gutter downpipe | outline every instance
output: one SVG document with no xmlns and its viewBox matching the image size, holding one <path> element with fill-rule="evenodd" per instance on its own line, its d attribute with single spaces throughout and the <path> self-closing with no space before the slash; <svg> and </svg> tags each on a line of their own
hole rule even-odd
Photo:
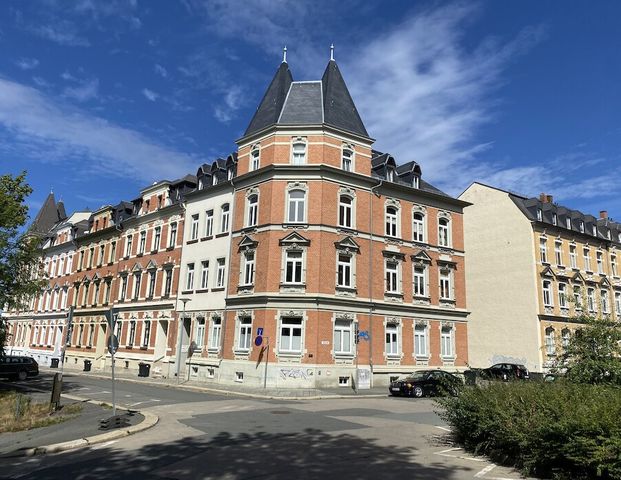
<svg viewBox="0 0 621 480">
<path fill-rule="evenodd" d="M 371 388 L 373 385 L 373 343 L 374 339 L 373 334 L 373 322 L 372 318 L 373 310 L 373 293 L 372 289 L 373 287 L 372 283 L 373 249 L 373 200 L 374 196 L 380 196 L 380 194 L 373 191 L 379 188 L 383 185 L 383 179 L 379 179 L 379 183 L 371 188 L 371 198 L 370 203 L 369 224 L 370 233 L 369 248 L 369 273 L 368 271 L 369 302 L 369 363 L 371 371 Z"/>
</svg>

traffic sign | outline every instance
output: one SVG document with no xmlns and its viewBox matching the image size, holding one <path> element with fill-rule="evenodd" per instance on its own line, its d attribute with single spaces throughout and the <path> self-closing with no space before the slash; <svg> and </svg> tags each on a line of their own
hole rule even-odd
<svg viewBox="0 0 621 480">
<path fill-rule="evenodd" d="M 118 339 L 115 334 L 111 334 L 108 339 L 107 346 L 108 350 L 111 355 L 114 355 L 118 349 L 119 344 Z"/>
<path fill-rule="evenodd" d="M 257 347 L 262 345 L 263 341 L 263 337 L 261 336 L 257 336 L 254 342 Z"/>
<path fill-rule="evenodd" d="M 257 330 L 257 336 L 263 336 L 263 327 L 258 327 Z"/>
</svg>

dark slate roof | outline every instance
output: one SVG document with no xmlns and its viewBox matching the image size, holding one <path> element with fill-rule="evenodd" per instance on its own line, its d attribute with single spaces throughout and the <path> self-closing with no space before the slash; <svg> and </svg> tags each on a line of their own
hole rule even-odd
<svg viewBox="0 0 621 480">
<path fill-rule="evenodd" d="M 317 124 L 323 123 L 322 94 L 322 88 L 320 80 L 313 82 L 293 82 L 290 87 L 289 91 L 278 122 L 279 124 L 292 125 Z"/>
<path fill-rule="evenodd" d="M 293 79 L 292 75 L 286 62 L 282 62 L 279 67 L 248 127 L 244 135 L 245 136 L 277 123 L 287 94 Z"/>
<path fill-rule="evenodd" d="M 328 64 L 321 80 L 305 82 L 294 82 L 287 64 L 283 62 L 280 66 L 249 125 L 244 136 L 252 134 L 272 125 L 293 125 L 326 124 L 365 137 L 369 136 L 360 117 L 336 62 L 331 60 Z"/>
<path fill-rule="evenodd" d="M 50 193 L 47 197 L 38 213 L 37 214 L 29 230 L 33 233 L 45 234 L 58 222 L 66 219 L 66 215 L 64 207 L 61 201 L 57 206 L 55 201 L 54 194 Z"/>
</svg>

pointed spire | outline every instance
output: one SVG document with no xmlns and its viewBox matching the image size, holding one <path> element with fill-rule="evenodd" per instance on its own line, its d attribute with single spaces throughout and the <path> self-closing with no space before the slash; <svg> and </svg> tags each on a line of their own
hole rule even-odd
<svg viewBox="0 0 621 480">
<path fill-rule="evenodd" d="M 330 61 L 334 61 L 334 44 L 331 44 L 330 49 Z"/>
<path fill-rule="evenodd" d="M 47 233 L 58 220 L 58 214 L 57 207 L 53 192 L 50 192 L 44 202 L 36 216 L 30 228 L 31 232 L 36 233 L 43 234 Z"/>
<path fill-rule="evenodd" d="M 287 63 L 287 49 L 286 44 L 283 49 L 283 58 L 282 63 Z"/>
</svg>

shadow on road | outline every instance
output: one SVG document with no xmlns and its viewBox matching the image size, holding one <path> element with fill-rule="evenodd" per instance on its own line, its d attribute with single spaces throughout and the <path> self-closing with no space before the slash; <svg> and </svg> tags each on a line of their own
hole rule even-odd
<svg viewBox="0 0 621 480">
<path fill-rule="evenodd" d="M 246 479 L 251 478 L 274 479 L 343 479 L 352 478 L 366 480 L 394 477 L 422 480 L 452 479 L 458 468 L 437 463 L 422 465 L 412 460 L 413 449 L 391 446 L 380 446 L 374 442 L 346 434 L 330 435 L 314 429 L 307 429 L 303 432 L 291 434 L 274 434 L 264 433 L 231 435 L 227 433 L 221 433 L 211 439 L 199 438 L 188 438 L 164 444 L 147 445 L 138 450 L 124 451 L 107 448 L 93 452 L 88 450 L 73 453 L 67 460 L 70 464 L 64 463 L 31 472 L 33 478 L 40 480 L 64 478 L 133 479 L 157 477 L 171 479 Z"/>
</svg>

